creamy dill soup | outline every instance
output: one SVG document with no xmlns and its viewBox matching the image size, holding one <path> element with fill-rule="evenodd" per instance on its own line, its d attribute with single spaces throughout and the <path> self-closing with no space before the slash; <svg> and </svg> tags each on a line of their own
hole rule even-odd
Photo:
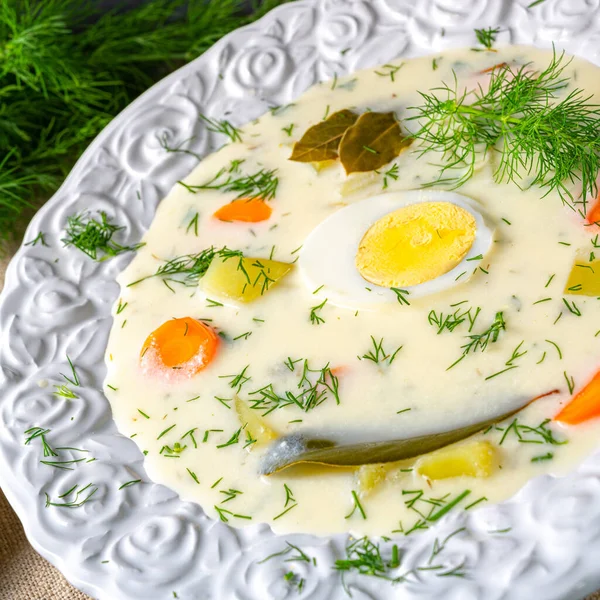
<svg viewBox="0 0 600 600">
<path fill-rule="evenodd" d="M 595 448 L 600 427 L 596 373 L 600 351 L 600 268 L 593 183 L 569 179 L 563 154 L 557 175 L 536 161 L 528 174 L 514 162 L 536 143 L 532 132 L 537 124 L 551 144 L 560 133 L 558 125 L 550 134 L 539 91 L 554 87 L 557 103 L 578 87 L 600 101 L 599 69 L 580 59 L 558 61 L 551 52 L 516 46 L 494 52 L 452 51 L 432 57 L 401 61 L 316 85 L 291 105 L 280 107 L 240 130 L 235 139 L 205 160 L 163 200 L 134 260 L 118 278 L 121 288 L 106 356 L 108 371 L 105 389 L 118 427 L 144 451 L 147 474 L 235 527 L 266 521 L 277 531 L 380 534 L 407 533 L 429 526 L 449 511 L 470 509 L 510 497 L 532 477 L 543 473 L 564 474 Z M 498 123 L 492 107 L 512 89 L 516 104 L 533 88 L 529 113 L 508 115 L 508 133 L 489 151 L 463 137 L 464 162 L 442 172 L 461 148 L 443 156 L 444 126 L 459 127 L 469 118 Z M 569 126 L 569 135 L 578 136 L 569 152 L 577 173 L 577 144 L 588 132 Z M 459 117 L 450 122 L 451 105 L 465 93 Z M 455 92 L 435 91 L 445 81 Z M 475 90 L 492 104 L 477 104 Z M 438 180 L 461 179 L 455 188 Z M 380 442 L 392 441 L 384 458 Z M 531 118 L 526 128 L 518 119 Z"/>
</svg>

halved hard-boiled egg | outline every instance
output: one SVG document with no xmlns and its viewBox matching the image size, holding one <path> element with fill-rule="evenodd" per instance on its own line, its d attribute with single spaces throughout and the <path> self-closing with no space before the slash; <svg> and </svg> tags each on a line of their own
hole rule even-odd
<svg viewBox="0 0 600 600">
<path fill-rule="evenodd" d="M 411 298 L 436 293 L 467 281 L 490 248 L 494 233 L 486 223 L 475 201 L 456 193 L 431 190 L 419 190 L 383 194 L 355 203 L 340 210 L 321 223 L 306 239 L 298 262 L 307 286 L 312 289 L 322 286 L 319 293 L 335 305 L 351 307 L 398 301 L 398 294 L 395 290 L 406 290 Z"/>
<path fill-rule="evenodd" d="M 144 342 L 140 355 L 140 365 L 144 374 L 155 375 L 167 380 L 171 380 L 192 377 L 209 364 L 215 356 L 219 343 L 219 338 L 213 329 L 207 325 L 190 317 L 172 319 L 164 323 L 151 333 Z"/>
</svg>

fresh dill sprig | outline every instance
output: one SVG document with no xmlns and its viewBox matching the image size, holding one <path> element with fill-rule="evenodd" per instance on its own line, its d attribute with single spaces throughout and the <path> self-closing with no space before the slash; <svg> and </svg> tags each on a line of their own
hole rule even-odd
<svg viewBox="0 0 600 600">
<path fill-rule="evenodd" d="M 228 516 L 239 519 L 251 520 L 253 517 L 246 515 L 236 514 L 231 511 L 222 508 L 217 505 L 214 505 L 214 509 L 215 509 L 221 521 L 228 522 L 229 520 Z"/>
<path fill-rule="evenodd" d="M 528 353 L 528 350 L 519 351 L 525 341 L 521 341 L 513 351 L 511 357 L 507 360 L 505 364 L 505 368 L 497 372 L 490 375 L 485 378 L 486 381 L 496 377 L 520 366 L 513 363 L 518 360 L 526 354 Z"/>
<path fill-rule="evenodd" d="M 535 427 L 521 423 L 516 416 L 507 427 L 503 427 L 495 426 L 494 429 L 503 433 L 498 445 L 502 445 L 508 437 L 514 435 L 519 443 L 536 444 L 561 445 L 568 443 L 568 440 L 560 440 L 556 438 L 554 433 L 547 425 L 551 422 L 548 418 Z"/>
<path fill-rule="evenodd" d="M 220 490 L 220 493 L 224 495 L 226 497 L 219 504 L 223 504 L 235 499 L 236 498 L 240 495 L 244 493 L 243 492 L 239 490 L 230 488 L 231 489 L 225 490 Z"/>
<path fill-rule="evenodd" d="M 52 394 L 58 397 L 62 397 L 68 399 L 80 399 L 65 383 L 61 385 L 55 385 L 55 390 Z"/>
<path fill-rule="evenodd" d="M 435 310 L 431 310 L 428 315 L 428 323 L 438 329 L 437 333 L 438 335 L 442 333 L 446 330 L 451 332 L 467 320 L 469 321 L 469 332 L 471 331 L 481 310 L 480 306 L 475 309 L 471 307 L 470 308 L 462 310 L 458 308 L 452 313 L 445 315 L 441 310 L 438 314 Z"/>
<path fill-rule="evenodd" d="M 87 211 L 67 217 L 66 236 L 62 241 L 65 247 L 72 246 L 84 253 L 94 260 L 101 261 L 125 252 L 135 251 L 145 244 L 139 243 L 132 246 L 124 246 L 117 243 L 113 240 L 113 235 L 124 228 L 111 223 L 105 212 L 99 211 L 100 220 L 94 219 Z"/>
<path fill-rule="evenodd" d="M 569 302 L 566 298 L 562 298 L 563 302 L 571 314 L 573 314 L 578 317 L 582 316 L 581 310 L 579 308 L 575 303 L 574 301 Z"/>
<path fill-rule="evenodd" d="M 128 284 L 127 288 L 153 277 L 160 277 L 164 280 L 185 285 L 183 286 L 193 287 L 197 285 L 199 280 L 204 276 L 212 261 L 217 256 L 225 260 L 234 259 L 239 259 L 239 268 L 245 272 L 242 261 L 243 255 L 241 251 L 233 250 L 226 247 L 219 249 L 211 247 L 194 254 L 178 256 L 165 262 L 165 264 L 160 266 L 155 273 L 147 276 Z"/>
<path fill-rule="evenodd" d="M 285 562 L 303 562 L 315 564 L 316 559 L 310 557 L 302 550 L 297 546 L 286 541 L 286 547 L 282 551 L 271 554 L 257 562 L 257 564 L 263 564 L 275 558 L 288 555 L 292 552 L 296 552 L 294 554 L 285 560 Z"/>
<path fill-rule="evenodd" d="M 391 180 L 397 181 L 399 177 L 399 167 L 397 163 L 394 163 L 383 172 L 383 188 L 384 190 L 388 188 L 389 183 L 388 179 L 393 179 Z M 380 170 L 375 172 L 380 173 Z"/>
<path fill-rule="evenodd" d="M 39 242 L 42 246 L 46 247 L 49 247 L 45 240 L 45 233 L 40 231 L 35 238 L 28 242 L 24 243 L 24 246 L 36 246 Z"/>
<path fill-rule="evenodd" d="M 283 131 L 290 137 L 292 136 L 292 132 L 295 125 L 293 124 L 295 123 L 291 123 L 290 125 L 286 127 L 282 127 L 281 130 Z"/>
<path fill-rule="evenodd" d="M 94 484 L 90 483 L 79 489 L 79 485 L 74 486 L 66 492 L 58 496 L 58 499 L 63 500 L 62 502 L 56 502 L 52 501 L 48 493 L 45 493 L 46 501 L 45 506 L 46 508 L 51 506 L 69 508 L 76 508 L 80 507 L 91 500 L 94 495 L 98 491 L 98 487 L 94 487 Z"/>
<path fill-rule="evenodd" d="M 193 229 L 194 233 L 194 234 L 197 238 L 198 234 L 198 228 L 199 214 L 197 211 L 194 216 L 189 222 L 186 228 L 186 233 L 189 233 L 190 229 Z"/>
<path fill-rule="evenodd" d="M 372 542 L 367 536 L 350 542 L 346 548 L 346 557 L 342 559 L 336 560 L 334 568 L 339 571 L 355 571 L 362 575 L 376 577 L 390 580 L 394 579 L 387 575 L 388 569 L 400 566 L 398 546 L 394 545 L 395 550 L 391 553 L 396 557 L 388 562 L 385 562 L 381 554 L 380 545 Z"/>
<path fill-rule="evenodd" d="M 214 177 L 206 183 L 201 185 L 188 185 L 181 181 L 177 182 L 190 192 L 195 193 L 202 190 L 218 190 L 224 192 L 237 192 L 236 198 L 251 199 L 259 198 L 263 200 L 270 200 L 274 198 L 278 187 L 279 180 L 276 175 L 277 169 L 267 170 L 263 168 L 251 174 L 242 174 L 239 167 L 241 161 L 232 161 L 229 167 L 220 169 Z"/>
<path fill-rule="evenodd" d="M 217 445 L 216 448 L 219 449 L 240 443 L 239 442 L 242 431 L 245 427 L 244 425 L 237 429 L 226 442 Z"/>
<path fill-rule="evenodd" d="M 492 50 L 493 44 L 495 43 L 497 35 L 500 31 L 500 28 L 493 28 L 489 27 L 486 29 L 475 29 L 474 31 L 478 41 L 486 50 Z"/>
<path fill-rule="evenodd" d="M 241 130 L 237 128 L 228 121 L 226 120 L 222 120 L 212 119 L 200 113 L 200 118 L 207 123 L 207 131 L 220 134 L 229 138 L 231 142 L 242 142 Z"/>
<path fill-rule="evenodd" d="M 317 325 L 325 323 L 325 319 L 316 313 L 323 309 L 326 304 L 328 300 L 327 297 L 323 302 L 318 305 L 312 307 L 310 313 L 310 321 L 313 325 Z"/>
<path fill-rule="evenodd" d="M 124 483 L 118 488 L 119 491 L 126 488 L 131 486 L 142 482 L 142 479 L 134 479 L 136 480 L 131 480 Z"/>
<path fill-rule="evenodd" d="M 363 520 L 367 520 L 367 516 L 365 511 L 356 492 L 353 489 L 351 493 L 353 500 L 353 507 L 350 513 L 344 517 L 348 519 L 352 517 L 356 511 L 360 514 Z"/>
<path fill-rule="evenodd" d="M 398 303 L 402 305 L 411 305 L 407 298 L 411 293 L 407 290 L 394 287 L 391 287 L 390 290 L 395 293 Z"/>
<path fill-rule="evenodd" d="M 284 507 L 284 510 L 272 519 L 276 520 L 282 517 L 298 505 L 296 500 L 291 489 L 288 485 L 284 483 L 284 490 L 286 495 Z"/>
<path fill-rule="evenodd" d="M 248 403 L 250 408 L 263 411 L 263 417 L 275 410 L 291 406 L 295 406 L 306 412 L 314 409 L 330 398 L 334 399 L 340 405 L 339 386 L 339 381 L 328 364 L 320 368 L 311 368 L 307 359 L 294 359 L 288 358 L 284 365 L 293 373 L 299 373 L 300 377 L 295 389 L 278 392 L 272 383 L 250 392 Z M 301 363 L 301 368 L 296 367 Z"/>
<path fill-rule="evenodd" d="M 371 340 L 373 348 L 361 356 L 358 356 L 359 360 L 369 360 L 376 364 L 382 363 L 386 363 L 388 366 L 392 364 L 398 354 L 403 347 L 401 344 L 392 354 L 386 352 L 383 346 L 383 337 L 378 341 L 371 335 Z"/>
<path fill-rule="evenodd" d="M 479 351 L 485 351 L 490 343 L 494 343 L 497 342 L 501 332 L 506 330 L 506 324 L 503 317 L 503 312 L 501 311 L 496 313 L 494 320 L 488 329 L 478 334 L 472 334 L 467 336 L 469 341 L 461 347 L 463 350 L 461 357 L 448 367 L 447 370 L 452 368 L 470 354 Z"/>
<path fill-rule="evenodd" d="M 450 493 L 441 497 L 435 498 L 426 496 L 423 490 L 418 489 L 416 490 L 402 490 L 402 496 L 407 498 L 404 502 L 407 508 L 417 515 L 415 522 L 411 525 L 405 527 L 400 520 L 399 527 L 391 533 L 401 533 L 408 536 L 417 531 L 427 529 L 435 522 L 459 505 L 465 498 L 471 494 L 471 490 L 467 489 L 450 499 Z"/>
<path fill-rule="evenodd" d="M 250 376 L 246 375 L 247 370 L 249 369 L 249 365 L 246 365 L 238 374 L 218 376 L 222 378 L 230 379 L 229 386 L 236 389 L 236 393 L 240 392 L 242 388 L 251 378 Z"/>
<path fill-rule="evenodd" d="M 491 152 L 496 153 L 500 159 L 493 175 L 496 182 L 513 182 L 522 187 L 539 186 L 548 193 L 556 189 L 564 203 L 573 208 L 580 202 L 585 214 L 587 197 L 596 197 L 597 189 L 596 179 L 600 166 L 600 107 L 592 103 L 581 89 L 575 89 L 559 100 L 558 93 L 570 83 L 564 72 L 570 61 L 555 53 L 549 65 L 541 71 L 534 71 L 530 63 L 517 68 L 504 64 L 491 71 L 488 85 L 472 91 L 465 91 L 456 78 L 452 87 L 446 84 L 427 93 L 421 92 L 422 104 L 412 109 L 417 113 L 408 120 L 418 120 L 419 127 L 413 135 L 421 144 L 420 155 L 433 151 L 443 156 L 439 178 L 434 184 L 445 183 L 457 188 L 473 176 L 477 162 Z M 581 181 L 582 199 L 575 199 L 567 184 Z"/>
<path fill-rule="evenodd" d="M 451 539 L 466 529 L 460 528 L 447 535 L 441 542 L 438 538 L 434 540 L 429 557 L 418 563 L 405 572 L 400 573 L 396 571 L 402 566 L 403 552 L 397 543 L 390 543 L 389 538 L 383 538 L 384 545 L 371 541 L 367 536 L 355 540 L 351 539 L 346 547 L 346 556 L 335 561 L 334 569 L 342 572 L 342 585 L 350 596 L 350 590 L 346 587 L 343 579 L 345 572 L 355 572 L 360 575 L 379 578 L 395 583 L 404 583 L 420 579 L 425 572 L 430 572 L 437 577 L 462 577 L 466 575 L 464 562 L 456 566 L 450 566 L 441 561 L 441 556 Z"/>
<path fill-rule="evenodd" d="M 187 143 L 193 140 L 195 138 L 189 138 L 181 142 L 176 146 L 169 146 L 169 137 L 166 132 L 159 136 L 157 134 L 157 139 L 161 147 L 168 153 L 177 153 L 186 154 L 192 156 L 200 161 L 202 157 L 190 150 L 184 147 Z"/>
<path fill-rule="evenodd" d="M 40 439 L 42 445 L 44 457 L 57 457 L 58 453 L 49 445 L 46 439 L 46 434 L 50 433 L 50 429 L 46 429 L 39 427 L 34 427 L 29 429 L 24 432 L 27 437 L 25 441 L 25 445 L 29 445 L 34 439 Z"/>
<path fill-rule="evenodd" d="M 395 81 L 395 77 L 398 72 L 404 65 L 404 63 L 400 63 L 399 65 L 385 64 L 380 68 L 383 69 L 379 71 L 375 71 L 375 74 L 382 77 L 390 77 L 392 83 Z"/>
</svg>

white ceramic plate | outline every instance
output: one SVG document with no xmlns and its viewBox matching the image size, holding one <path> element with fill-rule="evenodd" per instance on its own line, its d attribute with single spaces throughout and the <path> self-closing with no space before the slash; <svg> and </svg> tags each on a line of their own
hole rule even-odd
<svg viewBox="0 0 600 600">
<path fill-rule="evenodd" d="M 172 147 L 194 136 L 189 147 L 202 156 L 219 145 L 198 118 L 200 113 L 241 124 L 265 112 L 268 107 L 287 103 L 316 81 L 395 59 L 475 44 L 475 27 L 502 26 L 501 41 L 549 46 L 552 42 L 597 63 L 600 59 L 600 0 L 546 0 L 528 9 L 531 0 L 306 0 L 280 7 L 259 22 L 227 36 L 202 57 L 159 83 L 115 119 L 83 155 L 60 190 L 33 219 L 25 239 L 30 242 L 42 231 L 48 245 L 23 245 L 10 265 L 0 308 L 0 484 L 25 526 L 29 539 L 38 551 L 59 568 L 73 584 L 101 600 L 206 599 L 223 600 L 340 599 L 348 597 L 332 564 L 345 553 L 346 535 L 326 539 L 305 535 L 277 536 L 264 524 L 241 531 L 207 518 L 199 506 L 181 501 L 172 491 L 148 481 L 136 446 L 117 432 L 101 388 L 104 375 L 103 354 L 111 323 L 110 308 L 119 293 L 114 277 L 125 265 L 128 255 L 97 264 L 75 250 L 61 247 L 66 217 L 83 209 L 104 210 L 119 223 L 126 224 L 125 243 L 135 243 L 149 224 L 159 199 L 197 163 L 195 157 L 164 152 L 156 137 L 166 135 Z M 397 541 L 405 553 L 406 581 L 393 585 L 378 578 L 350 575 L 344 581 L 354 600 L 397 598 L 460 600 L 576 599 L 600 586 L 600 458 L 598 454 L 565 479 L 544 476 L 531 482 L 510 502 L 461 514 L 451 514 L 430 531 Z M 49 428 L 48 441 L 54 446 L 76 446 L 96 461 L 77 463 L 71 471 L 43 465 L 39 438 L 26 447 L 24 431 L 33 426 Z M 92 500 L 79 508 L 45 507 L 45 492 L 54 500 L 75 485 L 98 487 Z M 75 362 L 81 381 L 77 399 L 67 400 L 53 395 L 54 384 L 64 383 L 61 373 L 69 373 L 66 354 Z M 286 541 L 297 546 L 317 562 L 287 561 L 291 553 L 260 563 L 263 558 L 286 549 Z M 433 546 L 459 528 L 464 528 L 429 562 Z M 302 591 L 283 580 L 289 570 L 305 580 Z M 143 482 L 120 489 L 122 484 L 139 478 Z M 432 564 L 440 569 L 418 570 Z"/>
</svg>

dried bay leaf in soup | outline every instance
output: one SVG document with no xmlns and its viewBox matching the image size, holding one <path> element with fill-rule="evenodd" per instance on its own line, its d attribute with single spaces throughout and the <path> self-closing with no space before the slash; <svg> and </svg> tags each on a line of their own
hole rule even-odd
<svg viewBox="0 0 600 600">
<path fill-rule="evenodd" d="M 289 160 L 300 162 L 309 162 L 320 163 L 338 158 L 338 149 L 342 138 L 347 129 L 356 122 L 359 116 L 349 110 L 345 109 L 333 114 L 323 121 L 309 128 L 295 145 Z"/>
<path fill-rule="evenodd" d="M 368 112 L 361 115 L 353 126 L 347 129 L 341 141 L 339 151 L 341 161 L 347 174 L 358 172 L 373 171 L 382 167 L 390 162 L 412 143 L 412 139 L 402 134 L 400 126 L 393 112 L 382 113 Z"/>
</svg>

